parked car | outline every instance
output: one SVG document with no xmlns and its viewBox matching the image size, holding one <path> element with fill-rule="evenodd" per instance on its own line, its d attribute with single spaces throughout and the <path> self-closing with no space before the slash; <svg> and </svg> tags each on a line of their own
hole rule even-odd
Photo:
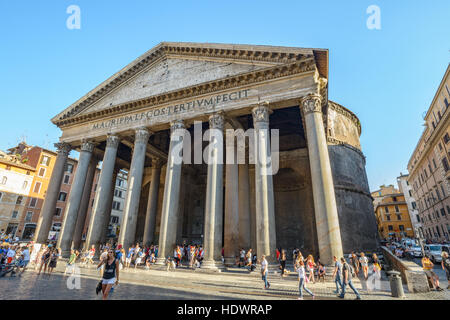
<svg viewBox="0 0 450 320">
<path fill-rule="evenodd" d="M 422 257 L 422 250 L 420 246 L 414 245 L 409 248 L 408 249 L 412 257 L 416 258 L 418 257 Z"/>
<path fill-rule="evenodd" d="M 444 245 L 438 244 L 428 244 L 424 246 L 425 255 L 434 263 L 440 263 L 442 260 L 442 256 L 441 256 L 443 248 Z M 448 248 L 446 248 L 447 250 L 443 249 L 446 251 L 448 251 Z"/>
</svg>

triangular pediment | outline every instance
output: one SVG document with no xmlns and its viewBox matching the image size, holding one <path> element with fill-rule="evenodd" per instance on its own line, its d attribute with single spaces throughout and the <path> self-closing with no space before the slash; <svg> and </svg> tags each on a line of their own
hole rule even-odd
<svg viewBox="0 0 450 320">
<path fill-rule="evenodd" d="M 84 116 L 91 113 L 101 111 L 125 103 L 159 95 L 167 92 L 171 92 L 209 82 L 255 71 L 262 70 L 311 58 L 315 59 L 318 64 L 327 64 L 327 51 L 310 49 L 283 47 L 236 45 L 185 43 L 161 43 L 131 63 L 108 79 L 56 116 L 51 120 L 56 124 L 63 120 Z M 326 73 L 327 65 L 323 68 L 322 73 Z"/>
</svg>

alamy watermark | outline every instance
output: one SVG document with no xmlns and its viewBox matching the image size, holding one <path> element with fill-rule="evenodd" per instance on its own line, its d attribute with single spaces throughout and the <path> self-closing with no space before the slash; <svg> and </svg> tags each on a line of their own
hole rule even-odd
<svg viewBox="0 0 450 320">
<path fill-rule="evenodd" d="M 381 11 L 379 6 L 375 5 L 371 5 L 367 8 L 366 13 L 370 15 L 369 16 L 366 21 L 366 25 L 369 30 L 381 30 Z"/>
<path fill-rule="evenodd" d="M 196 121 L 194 124 L 194 137 L 192 140 L 190 131 L 183 129 L 175 129 L 171 135 L 171 145 L 170 160 L 174 165 L 185 164 L 197 164 L 220 165 L 224 164 L 228 165 L 237 164 L 253 164 L 260 170 L 260 174 L 265 176 L 278 174 L 279 166 L 279 129 L 260 128 L 256 129 L 251 128 L 244 131 L 243 129 L 228 129 L 224 130 L 213 128 L 202 132 L 202 122 Z M 203 142 L 209 142 L 209 143 L 203 150 Z"/>
<path fill-rule="evenodd" d="M 67 7 L 66 12 L 66 13 L 70 15 L 67 19 L 66 22 L 66 26 L 69 30 L 80 29 L 81 29 L 81 10 L 79 6 L 77 5 L 71 5 Z"/>
</svg>

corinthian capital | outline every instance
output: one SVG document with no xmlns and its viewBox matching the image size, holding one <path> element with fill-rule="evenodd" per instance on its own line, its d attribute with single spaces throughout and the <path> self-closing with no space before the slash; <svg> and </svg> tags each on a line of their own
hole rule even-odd
<svg viewBox="0 0 450 320">
<path fill-rule="evenodd" d="M 322 112 L 321 103 L 321 96 L 318 94 L 309 94 L 301 99 L 301 106 L 302 110 L 305 115 L 314 112 Z"/>
<path fill-rule="evenodd" d="M 112 148 L 118 148 L 118 146 L 120 142 L 120 138 L 118 136 L 114 135 L 109 135 L 108 134 L 106 142 L 107 140 L 106 146 Z"/>
<path fill-rule="evenodd" d="M 269 117 L 272 112 L 269 106 L 269 102 L 265 101 L 260 103 L 255 107 L 252 110 L 253 121 L 256 123 L 257 122 L 269 122 Z"/>
<path fill-rule="evenodd" d="M 135 143 L 142 143 L 147 144 L 150 136 L 150 132 L 145 128 L 144 127 L 136 129 L 135 136 Z"/>
<path fill-rule="evenodd" d="M 181 120 L 175 120 L 170 123 L 170 131 L 172 135 L 175 130 L 184 129 L 185 129 L 185 125 L 183 121 Z"/>
<path fill-rule="evenodd" d="M 72 149 L 72 147 L 70 144 L 63 142 L 59 143 L 55 143 L 54 145 L 57 149 L 57 153 L 61 155 L 68 156 L 68 155 Z"/>
<path fill-rule="evenodd" d="M 86 140 L 83 139 L 82 142 L 81 147 L 81 151 L 92 153 L 95 145 L 92 141 Z"/>
<path fill-rule="evenodd" d="M 209 117 L 209 128 L 212 129 L 216 129 L 223 130 L 224 126 L 224 115 L 221 113 L 215 113 Z"/>
</svg>

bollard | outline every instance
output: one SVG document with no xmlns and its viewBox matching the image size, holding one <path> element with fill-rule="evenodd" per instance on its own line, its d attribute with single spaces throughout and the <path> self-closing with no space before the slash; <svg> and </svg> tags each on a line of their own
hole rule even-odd
<svg viewBox="0 0 450 320">
<path fill-rule="evenodd" d="M 389 276 L 389 280 L 390 284 L 391 292 L 392 297 L 403 298 L 404 298 L 404 292 L 403 287 L 402 280 L 400 276 L 401 273 L 396 271 L 390 271 L 388 272 L 387 272 Z"/>
</svg>

